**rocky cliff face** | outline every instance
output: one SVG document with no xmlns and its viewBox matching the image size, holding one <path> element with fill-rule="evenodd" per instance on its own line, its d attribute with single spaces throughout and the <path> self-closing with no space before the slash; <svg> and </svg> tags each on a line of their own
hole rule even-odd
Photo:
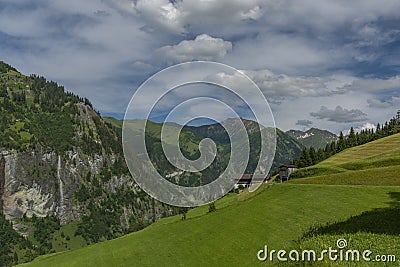
<svg viewBox="0 0 400 267">
<path fill-rule="evenodd" d="M 78 165 L 73 165 L 71 157 L 62 157 L 57 155 L 52 151 L 44 151 L 39 149 L 29 152 L 24 152 L 20 153 L 12 152 L 3 152 L 5 161 L 4 182 L 4 189 L 2 195 L 4 213 L 8 219 L 21 218 L 24 214 L 28 217 L 35 215 L 39 217 L 53 215 L 57 216 L 65 223 L 75 219 L 79 216 L 75 208 L 72 204 L 75 192 L 81 179 L 78 169 L 84 170 L 91 166 L 96 167 L 96 164 L 78 160 Z"/>
<path fill-rule="evenodd" d="M 47 161 L 43 161 L 36 157 L 40 156 L 33 152 L 34 153 L 15 154 L 6 152 L 5 161 L 4 189 L 2 197 L 4 205 L 3 206 L 3 211 L 7 218 L 20 218 L 25 214 L 30 217 L 34 214 L 38 216 L 44 216 L 51 215 L 55 210 L 56 206 L 54 202 L 54 192 L 53 194 L 54 182 L 52 179 L 44 179 L 40 181 L 39 179 L 31 179 L 29 173 L 29 169 L 39 164 L 50 170 L 50 166 Z"/>
<path fill-rule="evenodd" d="M 96 155 L 92 158 L 83 155 L 75 151 L 69 151 L 62 155 L 58 155 L 53 151 L 39 149 L 29 152 L 16 152 L 2 151 L 3 156 L 0 161 L 0 192 L 3 211 L 7 219 L 15 220 L 25 215 L 29 217 L 35 216 L 40 217 L 54 215 L 61 219 L 61 223 L 67 223 L 78 219 L 83 215 L 87 214 L 87 203 L 77 201 L 75 193 L 84 185 L 93 190 L 99 189 L 88 181 L 84 174 L 90 173 L 92 177 L 98 176 L 104 165 L 112 164 L 113 158 L 106 155 Z M 123 227 L 129 227 L 132 216 L 145 222 L 156 220 L 163 216 L 171 215 L 172 211 L 167 206 L 154 202 L 142 193 L 142 197 L 137 197 L 136 202 L 124 206 L 120 220 Z M 114 176 L 106 183 L 99 185 L 104 192 L 112 193 L 123 188 L 140 194 L 141 190 L 129 175 Z M 94 206 L 97 203 L 89 203 Z"/>
</svg>

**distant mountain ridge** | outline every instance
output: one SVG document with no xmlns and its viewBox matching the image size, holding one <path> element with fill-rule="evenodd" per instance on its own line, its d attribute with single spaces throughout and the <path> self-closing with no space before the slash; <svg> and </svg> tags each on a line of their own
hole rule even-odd
<svg viewBox="0 0 400 267">
<path fill-rule="evenodd" d="M 323 148 L 328 144 L 338 139 L 338 136 L 326 130 L 322 130 L 317 128 L 312 128 L 306 131 L 294 130 L 290 130 L 285 133 L 295 139 L 299 142 L 304 146 L 308 148 L 312 146 L 313 147 L 317 149 L 322 148 Z"/>
<path fill-rule="evenodd" d="M 238 127 L 233 127 L 237 132 L 241 131 L 239 124 L 243 123 L 246 129 L 249 138 L 250 148 L 250 153 L 249 162 L 245 172 L 248 173 L 253 173 L 259 160 L 261 135 L 259 124 L 254 121 L 236 118 L 230 118 L 222 122 L 199 126 L 183 126 L 180 136 L 180 147 L 183 154 L 190 158 L 194 159 L 198 158 L 199 154 L 198 146 L 201 140 L 205 138 L 210 138 L 216 143 L 218 152 L 216 162 L 209 166 L 210 170 L 202 172 L 198 174 L 184 172 L 179 175 L 174 175 L 172 182 L 185 186 L 193 186 L 193 182 L 203 184 L 213 181 L 226 166 L 229 160 L 230 152 L 230 139 L 222 124 L 227 123 Z M 163 155 L 161 144 L 161 131 L 163 124 L 154 122 L 147 120 L 146 142 L 149 156 L 152 161 L 159 167 L 158 172 L 165 177 L 169 177 L 173 173 L 179 173 L 179 170 L 173 167 Z M 271 171 L 276 170 L 281 164 L 288 164 L 295 158 L 299 157 L 304 146 L 296 140 L 279 129 L 276 129 L 276 147 L 275 156 L 271 167 Z M 105 118 L 106 121 L 113 125 L 117 130 L 121 131 L 122 126 L 122 122 L 113 118 Z M 166 123 L 165 126 L 172 128 L 182 126 L 172 123 Z M 272 133 L 271 129 L 260 127 L 268 134 Z M 139 123 L 144 123 L 146 120 L 137 120 L 132 124 Z M 168 135 L 162 142 L 169 144 Z"/>
<path fill-rule="evenodd" d="M 300 142 L 293 138 L 289 135 L 277 128 L 276 129 L 276 148 L 274 160 L 271 167 L 271 171 L 275 170 L 281 165 L 290 163 L 292 159 L 299 157 L 304 146 Z M 225 142 L 229 142 L 229 138 L 222 128 L 221 124 L 212 124 L 210 125 L 205 125 L 197 127 L 189 127 L 190 129 L 203 137 L 208 137 L 223 143 Z M 250 120 L 242 119 L 243 122 L 249 135 L 250 145 L 260 143 L 260 128 L 258 123 Z M 255 160 L 260 158 L 254 158 L 253 155 L 258 155 L 260 151 L 251 148 L 250 164 L 250 168 L 246 169 L 248 173 L 252 173 L 252 168 L 251 164 L 255 165 L 256 164 Z M 236 119 L 228 119 L 233 122 Z"/>
</svg>

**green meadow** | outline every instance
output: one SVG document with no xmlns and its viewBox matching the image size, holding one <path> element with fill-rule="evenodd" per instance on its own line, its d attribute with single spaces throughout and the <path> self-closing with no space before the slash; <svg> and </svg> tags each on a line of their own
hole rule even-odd
<svg viewBox="0 0 400 267">
<path fill-rule="evenodd" d="M 320 163 L 310 167 L 302 169 L 295 173 L 292 177 L 301 179 L 293 179 L 289 183 L 301 184 L 356 185 L 395 185 L 400 186 L 400 134 L 397 134 L 384 138 L 359 146 L 345 150 Z"/>
</svg>

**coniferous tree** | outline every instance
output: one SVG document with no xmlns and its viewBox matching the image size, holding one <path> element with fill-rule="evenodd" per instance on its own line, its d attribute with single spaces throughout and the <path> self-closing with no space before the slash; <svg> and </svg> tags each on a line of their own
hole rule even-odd
<svg viewBox="0 0 400 267">
<path fill-rule="evenodd" d="M 357 145 L 356 139 L 355 132 L 353 127 L 351 127 L 349 134 L 347 138 L 347 145 L 348 147 L 352 147 L 356 145 Z"/>
<path fill-rule="evenodd" d="M 344 136 L 342 130 L 339 135 L 339 139 L 337 143 L 337 146 L 336 151 L 339 152 L 345 149 L 346 148 L 346 144 Z"/>
<path fill-rule="evenodd" d="M 316 152 L 314 148 L 315 147 L 310 147 L 309 150 L 308 155 L 309 153 L 309 165 L 314 165 L 317 161 L 317 157 Z"/>
</svg>

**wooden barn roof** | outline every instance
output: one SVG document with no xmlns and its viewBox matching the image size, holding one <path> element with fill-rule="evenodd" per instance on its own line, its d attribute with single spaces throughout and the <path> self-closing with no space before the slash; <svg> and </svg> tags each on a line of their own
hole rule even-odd
<svg viewBox="0 0 400 267">
<path fill-rule="evenodd" d="M 263 182 L 268 176 L 268 174 L 241 174 L 243 175 L 238 174 L 236 180 L 237 178 L 237 184 L 249 184 L 251 181 L 256 182 Z"/>
</svg>

